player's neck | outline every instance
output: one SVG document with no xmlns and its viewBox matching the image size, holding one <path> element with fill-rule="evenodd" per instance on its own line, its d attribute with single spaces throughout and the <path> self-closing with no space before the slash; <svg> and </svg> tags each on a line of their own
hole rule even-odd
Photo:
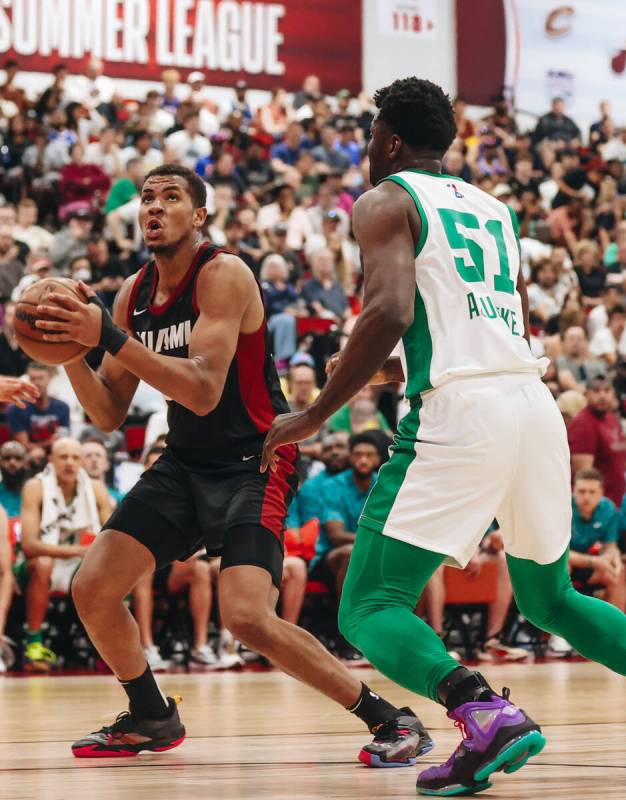
<svg viewBox="0 0 626 800">
<path fill-rule="evenodd" d="M 159 289 L 167 292 L 176 288 L 186 274 L 202 243 L 198 237 L 191 237 L 179 244 L 175 250 L 156 253 L 154 258 L 158 273 L 158 279 Z"/>
<path fill-rule="evenodd" d="M 429 157 L 412 157 L 410 158 L 402 159 L 394 168 L 394 172 L 399 172 L 410 168 L 422 170 L 430 173 L 441 174 L 442 168 L 442 160 Z"/>
</svg>

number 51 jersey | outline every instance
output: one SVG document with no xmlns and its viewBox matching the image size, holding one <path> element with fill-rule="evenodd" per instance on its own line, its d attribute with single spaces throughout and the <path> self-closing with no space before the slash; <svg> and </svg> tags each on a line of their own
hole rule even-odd
<svg viewBox="0 0 626 800">
<path fill-rule="evenodd" d="M 511 208 L 459 178 L 410 168 L 383 179 L 400 185 L 412 197 L 421 219 L 422 230 L 415 254 L 415 290 L 414 321 L 402 338 L 402 360 L 407 380 L 406 395 L 410 400 L 457 377 L 497 373 L 515 373 L 528 372 L 543 375 L 549 362 L 533 356 L 525 339 L 521 298 L 516 288 L 520 264 L 517 221 Z"/>
</svg>

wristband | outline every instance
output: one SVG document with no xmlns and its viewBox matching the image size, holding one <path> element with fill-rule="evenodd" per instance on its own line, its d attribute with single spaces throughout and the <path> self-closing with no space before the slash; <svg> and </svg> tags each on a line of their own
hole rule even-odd
<svg viewBox="0 0 626 800">
<path fill-rule="evenodd" d="M 128 334 L 117 326 L 114 322 L 109 312 L 100 298 L 96 295 L 89 298 L 89 303 L 93 303 L 99 307 L 102 313 L 102 319 L 100 339 L 98 345 L 101 348 L 112 355 L 116 355 L 129 338 Z"/>
</svg>

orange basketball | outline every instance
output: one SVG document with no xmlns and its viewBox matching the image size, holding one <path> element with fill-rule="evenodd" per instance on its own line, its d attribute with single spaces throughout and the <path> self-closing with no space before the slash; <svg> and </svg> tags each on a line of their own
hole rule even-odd
<svg viewBox="0 0 626 800">
<path fill-rule="evenodd" d="M 49 295 L 54 293 L 71 295 L 84 303 L 84 298 L 77 288 L 77 282 L 64 278 L 46 278 L 38 281 L 25 289 L 16 304 L 14 326 L 17 341 L 22 350 L 33 360 L 50 365 L 59 365 L 68 364 L 78 360 L 86 355 L 91 348 L 75 342 L 48 342 L 43 340 L 44 331 L 36 327 L 35 322 L 41 318 L 37 313 L 37 306 L 46 302 Z"/>
</svg>

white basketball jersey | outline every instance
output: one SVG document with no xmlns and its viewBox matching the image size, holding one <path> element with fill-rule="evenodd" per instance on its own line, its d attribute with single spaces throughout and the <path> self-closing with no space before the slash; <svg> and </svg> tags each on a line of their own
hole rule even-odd
<svg viewBox="0 0 626 800">
<path fill-rule="evenodd" d="M 525 339 L 522 305 L 516 286 L 520 264 L 517 223 L 512 211 L 505 205 L 459 178 L 410 168 L 385 179 L 402 186 L 412 197 L 421 219 L 422 229 L 415 257 L 416 292 L 414 321 L 403 337 L 402 360 L 407 381 L 406 394 L 410 399 L 458 377 L 504 372 L 510 373 L 531 372 L 543 375 L 549 362 L 533 356 Z"/>
</svg>

